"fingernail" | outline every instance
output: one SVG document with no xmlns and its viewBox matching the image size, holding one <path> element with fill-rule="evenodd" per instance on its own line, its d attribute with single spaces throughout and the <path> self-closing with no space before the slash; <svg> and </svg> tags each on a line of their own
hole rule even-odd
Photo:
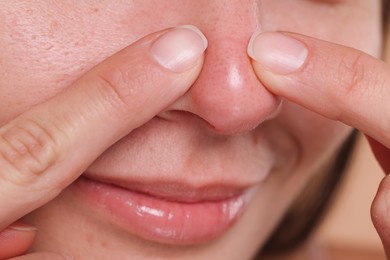
<svg viewBox="0 0 390 260">
<path fill-rule="evenodd" d="M 183 72 L 190 69 L 196 65 L 198 60 L 202 55 L 208 45 L 206 37 L 202 34 L 200 30 L 194 26 L 190 25 L 186 25 L 170 30 L 159 38 L 153 44 L 151 50 L 152 55 L 160 65 L 174 72 Z"/>
<path fill-rule="evenodd" d="M 20 221 L 17 221 L 8 226 L 8 228 L 13 230 L 20 231 L 35 231 L 39 230 L 37 228 L 33 226 Z"/>
<path fill-rule="evenodd" d="M 248 47 L 248 55 L 254 60 L 264 66 L 272 72 L 278 74 L 289 74 L 294 72 L 301 68 L 305 61 L 308 55 L 308 49 L 303 43 L 293 38 L 280 33 L 270 32 L 264 33 L 255 33 L 250 40 Z"/>
</svg>

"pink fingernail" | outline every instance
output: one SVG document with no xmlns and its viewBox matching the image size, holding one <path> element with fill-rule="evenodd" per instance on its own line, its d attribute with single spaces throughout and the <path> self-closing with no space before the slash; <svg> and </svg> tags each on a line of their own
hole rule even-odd
<svg viewBox="0 0 390 260">
<path fill-rule="evenodd" d="M 196 26 L 188 25 L 184 26 L 178 27 L 169 31 L 163 35 L 152 45 L 151 52 L 153 56 L 160 65 L 174 72 L 183 72 L 188 70 L 195 66 L 199 58 L 200 58 L 207 47 L 207 39 Z"/>
<path fill-rule="evenodd" d="M 293 38 L 281 33 L 267 32 L 266 33 L 256 34 L 253 35 L 248 46 L 248 55 L 256 61 L 261 64 L 274 73 L 279 74 L 288 74 L 297 71 L 305 62 L 308 55 L 308 50 L 305 44 Z"/>
<path fill-rule="evenodd" d="M 7 227 L 10 229 L 18 231 L 35 231 L 39 230 L 35 227 L 31 225 L 29 225 L 19 221 L 18 221 L 14 223 Z"/>
</svg>

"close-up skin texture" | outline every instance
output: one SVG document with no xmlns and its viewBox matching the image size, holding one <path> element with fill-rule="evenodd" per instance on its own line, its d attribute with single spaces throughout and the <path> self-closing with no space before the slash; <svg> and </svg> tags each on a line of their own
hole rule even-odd
<svg viewBox="0 0 390 260">
<path fill-rule="evenodd" d="M 390 145 L 387 101 L 390 69 L 381 59 L 384 47 L 382 2 L 378 0 L 245 0 L 241 1 L 201 0 L 124 1 L 120 0 L 13 1 L 1 0 L 0 7 L 0 205 L 0 260 L 16 256 L 20 259 L 207 259 L 252 259 L 261 255 L 262 249 L 309 181 L 325 174 L 344 143 L 356 128 L 368 136 L 379 160 L 386 170 L 387 149 Z M 386 222 L 386 189 L 389 185 L 385 178 L 372 209 L 373 220 L 386 250 L 390 247 L 390 224 Z"/>
</svg>

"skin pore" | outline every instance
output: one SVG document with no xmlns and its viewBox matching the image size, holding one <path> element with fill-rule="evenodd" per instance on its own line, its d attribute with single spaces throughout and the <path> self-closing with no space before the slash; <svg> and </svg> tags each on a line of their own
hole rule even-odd
<svg viewBox="0 0 390 260">
<path fill-rule="evenodd" d="M 0 81 L 0 125 L 5 124 L 21 113 L 57 95 L 97 64 L 137 40 L 153 32 L 186 24 L 196 25 L 209 40 L 202 69 L 190 90 L 142 126 L 127 134 L 108 149 L 87 169 L 85 175 L 96 180 L 114 180 L 153 184 L 157 181 L 174 184 L 183 183 L 197 189 L 205 184 L 250 187 L 255 191 L 243 214 L 231 228 L 214 238 L 200 243 L 187 243 L 183 245 L 149 240 L 134 234 L 117 221 L 89 204 L 78 191 L 77 183 L 71 185 L 52 201 L 26 216 L 25 220 L 37 227 L 39 231 L 31 252 L 44 251 L 60 252 L 81 259 L 161 258 L 182 259 L 249 259 L 260 249 L 293 200 L 308 181 L 351 132 L 350 128 L 341 123 L 330 120 L 272 94 L 263 86 L 254 72 L 247 50 L 249 40 L 256 29 L 275 31 L 291 31 L 359 49 L 376 57 L 381 55 L 380 1 L 353 0 L 325 1 L 296 0 L 276 1 L 207 1 L 99 1 L 57 1 L 53 4 L 46 1 L 3 1 L 0 5 L 1 34 L 0 45 L 4 51 L 0 53 L 1 74 Z"/>
</svg>

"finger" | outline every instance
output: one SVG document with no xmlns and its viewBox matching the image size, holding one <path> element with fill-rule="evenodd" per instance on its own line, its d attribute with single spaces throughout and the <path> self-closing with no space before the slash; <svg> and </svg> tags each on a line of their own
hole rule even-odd
<svg viewBox="0 0 390 260">
<path fill-rule="evenodd" d="M 195 29 L 189 26 L 176 28 L 153 34 L 135 43 L 104 61 L 59 95 L 23 114 L 0 129 L 0 209 L 0 229 L 53 198 L 67 185 L 77 178 L 104 150 L 134 129 L 145 123 L 184 93 L 191 85 L 200 71 L 203 59 L 202 55 L 207 43 L 204 37 Z"/>
<path fill-rule="evenodd" d="M 286 98 L 328 118 L 341 121 L 364 132 L 390 148 L 390 102 L 390 66 L 360 51 L 354 49 L 296 34 L 288 33 L 265 33 L 254 37 L 248 48 L 249 55 L 254 59 L 253 66 L 259 78 L 270 91 Z"/>
<path fill-rule="evenodd" d="M 36 234 L 37 229 L 30 225 L 28 225 L 20 221 L 17 221 L 8 227 L 4 230 L 0 232 L 0 259 L 6 259 L 17 256 L 22 254 L 28 250 L 32 244 Z"/>
<path fill-rule="evenodd" d="M 387 256 L 390 260 L 390 175 L 386 175 L 382 181 L 379 187 L 376 195 L 371 207 L 371 217 L 374 225 L 380 237 Z"/>
</svg>

